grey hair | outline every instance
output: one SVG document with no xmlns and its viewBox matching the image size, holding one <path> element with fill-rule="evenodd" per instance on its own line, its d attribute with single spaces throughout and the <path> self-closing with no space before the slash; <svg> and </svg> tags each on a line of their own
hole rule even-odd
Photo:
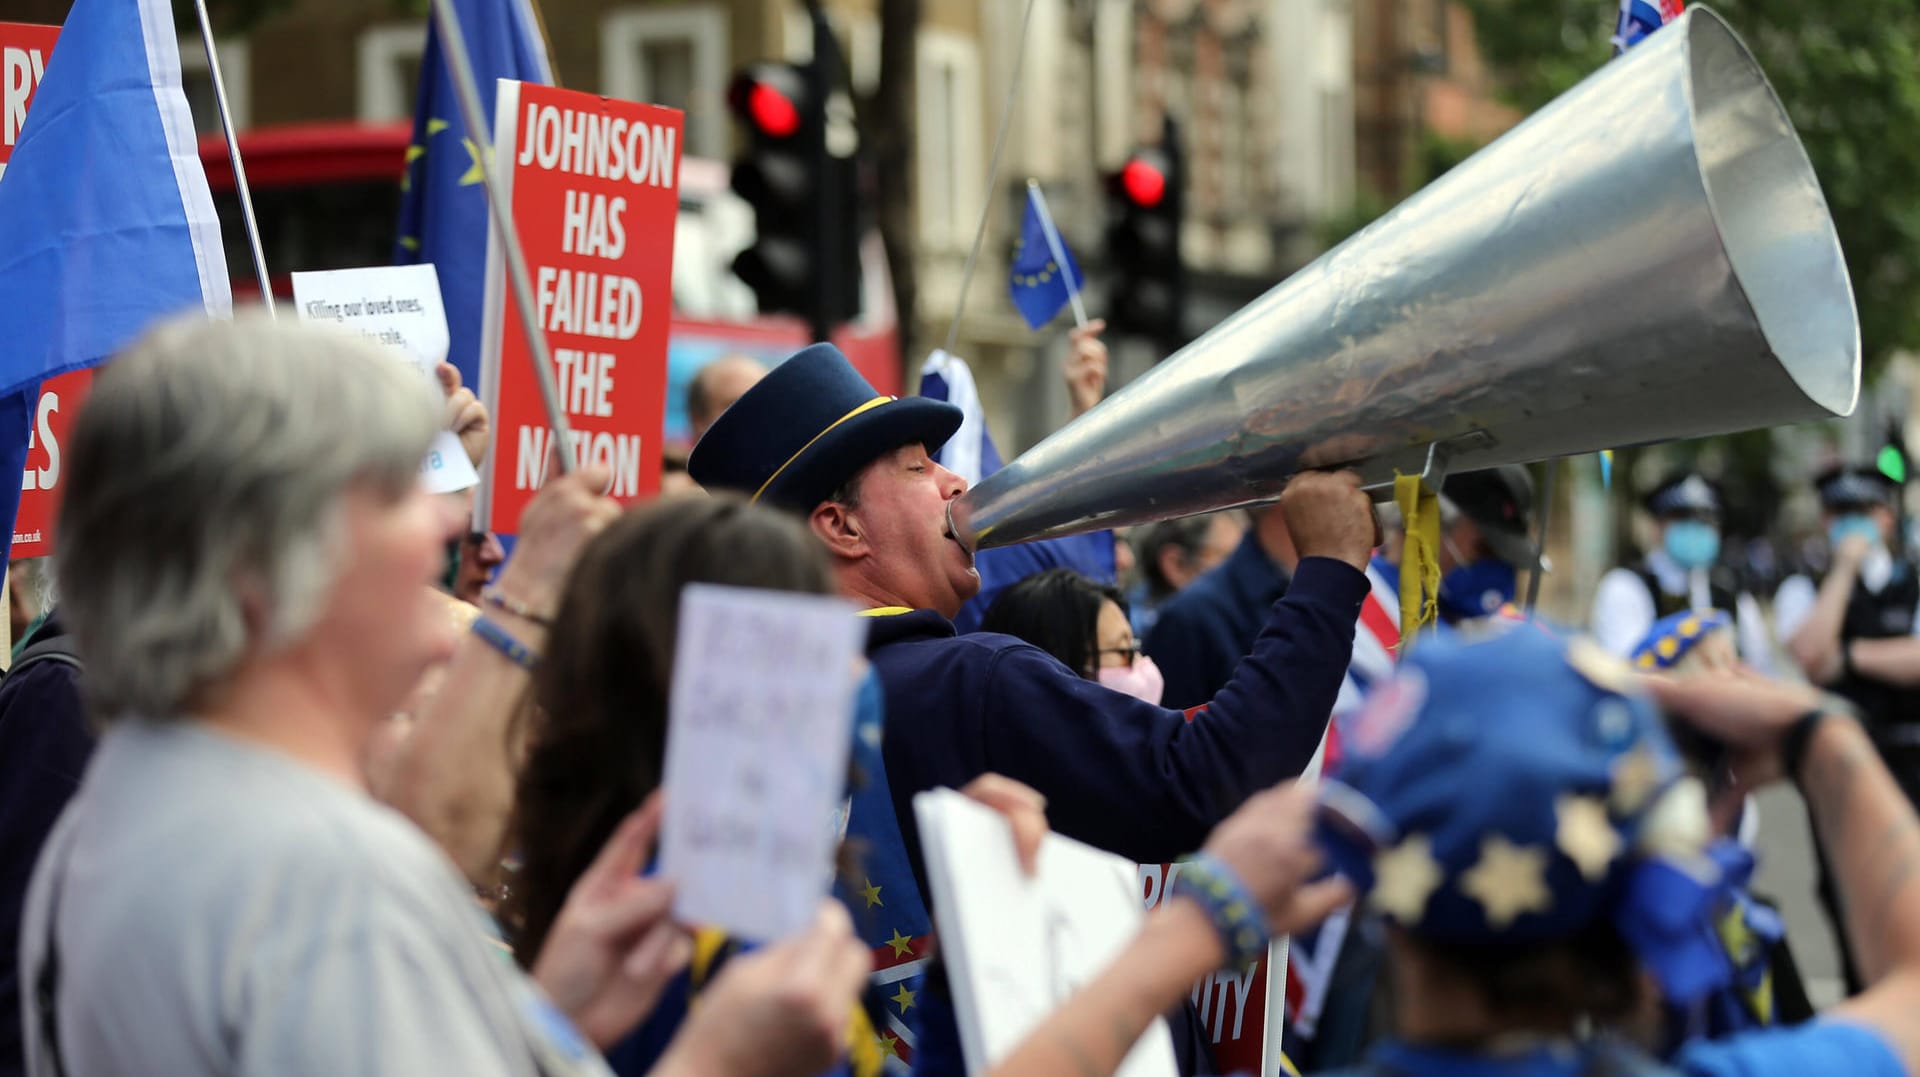
<svg viewBox="0 0 1920 1077">
<path fill-rule="evenodd" d="M 411 489 L 440 417 L 433 390 L 417 371 L 386 349 L 335 329 L 274 322 L 254 311 L 223 323 L 188 317 L 158 326 L 101 372 L 71 437 L 69 484 L 60 511 L 56 542 L 63 616 L 87 665 L 86 687 L 95 712 L 107 720 L 128 713 L 168 719 L 200 704 L 250 656 L 284 647 L 313 627 L 348 551 L 342 548 L 340 510 L 348 489 L 364 485 L 398 498 Z"/>
</svg>

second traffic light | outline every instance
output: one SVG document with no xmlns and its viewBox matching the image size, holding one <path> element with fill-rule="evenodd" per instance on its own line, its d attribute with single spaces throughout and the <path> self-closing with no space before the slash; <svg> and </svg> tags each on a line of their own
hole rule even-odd
<svg viewBox="0 0 1920 1077">
<path fill-rule="evenodd" d="M 1172 348 L 1185 342 L 1183 314 L 1186 300 L 1186 279 L 1181 257 L 1181 227 L 1184 214 L 1184 181 L 1175 126 L 1169 119 L 1161 146 L 1138 148 L 1108 180 L 1110 220 L 1107 236 L 1108 255 L 1114 277 L 1108 304 L 1109 317 L 1117 330 L 1149 336 Z"/>
<path fill-rule="evenodd" d="M 830 153 L 827 103 L 834 82 L 819 57 L 807 65 L 772 63 L 753 65 L 737 75 L 728 93 L 729 106 L 744 128 L 747 149 L 733 170 L 732 189 L 755 209 L 756 241 L 734 260 L 734 272 L 757 293 L 760 311 L 790 313 L 806 318 L 822 340 L 832 326 L 857 314 L 857 254 L 853 160 Z"/>
</svg>

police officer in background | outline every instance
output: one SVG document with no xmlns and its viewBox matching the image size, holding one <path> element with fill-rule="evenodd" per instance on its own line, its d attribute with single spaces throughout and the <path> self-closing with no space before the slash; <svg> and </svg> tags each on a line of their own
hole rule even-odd
<svg viewBox="0 0 1920 1077">
<path fill-rule="evenodd" d="M 1690 610 L 1722 609 L 1733 613 L 1741 654 L 1749 664 L 1764 670 L 1773 664 L 1764 618 L 1754 597 L 1738 589 L 1730 574 L 1717 568 L 1721 545 L 1722 496 L 1716 484 L 1690 470 L 1670 476 L 1647 495 L 1643 505 L 1658 527 L 1657 544 L 1639 564 L 1614 568 L 1600 580 L 1591 614 L 1591 631 L 1596 640 L 1613 654 L 1627 658 L 1659 619 Z"/>
<path fill-rule="evenodd" d="M 1829 569 L 1818 582 L 1806 575 L 1789 576 L 1776 593 L 1774 618 L 1787 653 L 1812 683 L 1827 686 L 1859 708 L 1867 732 L 1909 799 L 1920 804 L 1920 637 L 1920 576 L 1897 544 L 1895 504 L 1900 485 L 1872 467 L 1837 465 L 1815 478 L 1829 543 Z M 1832 873 L 1823 854 L 1817 894 L 1836 925 L 1841 919 Z M 1842 945 L 1843 972 L 1850 992 L 1862 983 L 1856 953 Z"/>
<path fill-rule="evenodd" d="M 1920 803 L 1920 575 L 1899 545 L 1895 505 L 1900 485 L 1874 468 L 1836 465 L 1815 480 L 1828 530 L 1830 568 L 1818 583 L 1803 574 L 1791 577 L 1781 584 L 1775 603 L 1776 623 L 1787 650 L 1810 681 L 1830 687 L 1860 708 L 1890 768 L 1910 797 Z"/>
</svg>

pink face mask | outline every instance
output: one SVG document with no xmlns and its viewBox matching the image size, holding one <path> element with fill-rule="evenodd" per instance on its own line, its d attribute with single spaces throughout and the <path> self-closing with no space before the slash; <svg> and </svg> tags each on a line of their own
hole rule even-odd
<svg viewBox="0 0 1920 1077">
<path fill-rule="evenodd" d="M 1160 703 L 1164 688 L 1164 677 L 1151 658 L 1143 654 L 1138 656 L 1131 667 L 1100 668 L 1097 672 L 1097 681 L 1104 686 L 1156 705 Z"/>
</svg>

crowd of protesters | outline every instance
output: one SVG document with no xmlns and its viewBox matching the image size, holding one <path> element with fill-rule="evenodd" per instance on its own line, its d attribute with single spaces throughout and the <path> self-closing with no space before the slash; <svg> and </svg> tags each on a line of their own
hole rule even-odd
<svg viewBox="0 0 1920 1077">
<path fill-rule="evenodd" d="M 1729 640 L 1739 617 L 1688 607 L 1650 621 L 1626 657 L 1512 615 L 1516 573 L 1538 569 L 1526 472 L 1515 468 L 1449 479 L 1440 566 L 1444 631 L 1404 642 L 1395 635 L 1401 552 L 1352 473 L 1303 473 L 1273 506 L 1135 534 L 1144 590 L 1056 568 L 1003 588 L 971 634 L 953 627 L 981 580 L 945 509 L 967 486 L 935 458 L 961 420 L 944 402 L 880 397 L 832 346 L 815 346 L 768 370 L 740 362 L 695 383 L 703 434 L 684 464 L 692 491 L 622 510 L 592 466 L 551 480 L 525 512 L 504 565 L 497 538 L 468 532 L 465 502 L 421 489 L 416 468 L 435 432 L 452 428 L 482 457 L 487 416 L 453 378 L 434 400 L 405 369 L 360 340 L 252 316 L 162 325 L 104 369 L 72 436 L 56 571 L 12 570 L 17 648 L 0 696 L 0 1005 L 0 1073 L 810 1074 L 903 1071 L 868 986 L 874 958 L 840 892 L 795 938 L 741 941 L 674 920 L 672 883 L 653 874 L 681 589 L 698 582 L 847 598 L 868 616 L 857 723 L 874 734 L 853 780 L 885 795 L 852 797 L 840 872 L 895 850 L 927 903 L 913 794 L 958 787 L 1007 817 L 1026 857 L 1051 830 L 1145 863 L 1187 858 L 1188 869 L 1125 950 L 988 1073 L 1111 1074 L 1155 1017 L 1180 1014 L 1195 978 L 1264 954 L 1268 941 L 1349 909 L 1382 970 L 1361 999 L 1389 1015 L 1342 1063 L 1381 1074 L 1920 1073 L 1920 826 L 1879 735 L 1906 696 L 1858 686 L 1907 657 L 1843 627 L 1871 541 L 1842 542 L 1845 579 L 1808 587 L 1794 653 L 1855 702 L 1750 672 Z M 1752 1005 L 1771 953 L 1729 942 L 1727 924 L 1767 937 L 1735 835 L 1747 793 L 1779 781 L 1804 792 L 1856 966 L 1853 997 L 1819 1015 Z M 916 1007 L 915 1073 L 964 1072 L 951 990 L 936 953 Z M 1192 1036 L 1178 1052 L 1183 1072 L 1218 1072 Z M 1078 370 L 1099 359 L 1097 332 L 1075 338 Z"/>
</svg>

